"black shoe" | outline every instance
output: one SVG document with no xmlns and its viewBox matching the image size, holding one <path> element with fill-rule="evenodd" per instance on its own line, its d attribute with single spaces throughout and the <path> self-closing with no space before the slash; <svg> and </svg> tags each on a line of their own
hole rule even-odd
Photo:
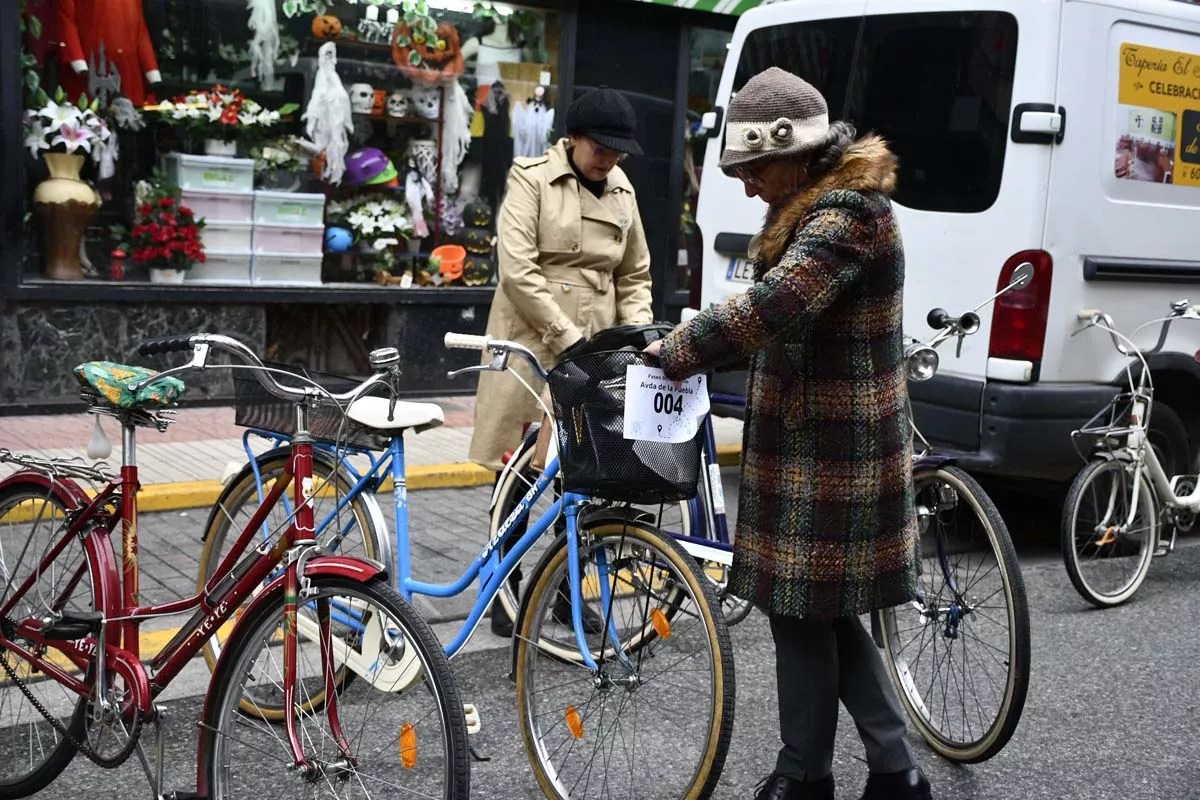
<svg viewBox="0 0 1200 800">
<path fill-rule="evenodd" d="M 932 800 L 931 786 L 919 768 L 914 768 L 894 773 L 870 773 L 861 800 Z"/>
<path fill-rule="evenodd" d="M 512 638 L 514 629 L 514 622 L 509 616 L 501 602 L 497 600 L 493 602 L 491 617 L 491 631 L 494 635 L 505 638 Z"/>
<path fill-rule="evenodd" d="M 567 626 L 573 626 L 572 620 L 569 584 L 565 583 L 560 588 L 553 609 L 553 618 L 555 622 Z M 585 602 L 582 611 L 582 620 L 585 632 L 593 635 L 601 633 L 604 628 L 604 619 Z"/>
<path fill-rule="evenodd" d="M 835 783 L 832 774 L 817 781 L 802 781 L 779 774 L 772 774 L 758 784 L 753 800 L 834 800 Z"/>
</svg>

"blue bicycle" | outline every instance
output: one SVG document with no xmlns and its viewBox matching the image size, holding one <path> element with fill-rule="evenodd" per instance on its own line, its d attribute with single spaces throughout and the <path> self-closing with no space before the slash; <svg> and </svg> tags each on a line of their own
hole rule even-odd
<svg viewBox="0 0 1200 800">
<path fill-rule="evenodd" d="M 552 489 L 561 479 L 558 457 L 550 461 L 457 581 L 440 586 L 413 578 L 404 463 L 404 434 L 441 424 L 441 409 L 430 404 L 400 402 L 386 397 L 362 397 L 349 406 L 345 419 L 328 420 L 323 443 L 314 454 L 312 503 L 318 506 L 316 536 L 328 550 L 355 553 L 395 567 L 392 581 L 402 596 L 456 597 L 478 581 L 477 599 L 454 639 L 444 646 L 451 659 L 460 652 L 511 576 L 539 544 L 543 550 L 518 609 L 511 664 L 524 743 L 538 783 L 549 797 L 606 797 L 637 790 L 646 775 L 655 775 L 655 796 L 698 798 L 710 796 L 723 767 L 734 718 L 734 675 L 731 643 L 711 582 L 676 539 L 649 524 L 644 513 L 626 503 Z M 241 520 L 255 513 L 264 494 L 287 466 L 276 449 L 254 457 L 226 486 L 209 516 L 198 579 L 202 584 L 221 559 Z M 545 381 L 549 376 L 530 351 L 514 343 L 448 333 L 447 346 L 491 352 L 491 362 L 452 373 L 507 369 L 514 355 Z M 242 696 L 243 709 L 268 719 L 282 715 L 282 706 L 265 691 Z M 390 476 L 395 510 L 394 549 L 374 494 Z M 651 750 L 635 747 L 636 738 L 673 742 L 670 764 L 648 760 Z M 333 609 L 338 621 L 361 637 L 374 634 L 357 622 L 355 607 Z M 248 431 L 280 440 L 291 435 L 283 424 Z M 287 527 L 282 521 L 262 521 L 264 543 Z M 557 495 L 544 512 L 534 518 L 532 504 L 547 493 Z M 213 664 L 224 637 L 218 631 L 205 655 Z M 343 667 L 333 673 L 338 681 L 354 680 L 356 671 Z M 472 731 L 479 728 L 477 709 L 466 707 Z M 299 614 L 300 636 L 316 623 Z M 406 675 L 417 666 L 400 663 L 393 671 Z M 367 460 L 361 469 L 352 464 L 356 457 Z M 309 427 L 321 437 L 319 419 Z"/>
</svg>

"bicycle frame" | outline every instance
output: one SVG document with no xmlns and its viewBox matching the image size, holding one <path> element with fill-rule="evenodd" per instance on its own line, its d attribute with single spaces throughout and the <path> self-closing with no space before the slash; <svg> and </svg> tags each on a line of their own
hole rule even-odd
<svg viewBox="0 0 1200 800">
<path fill-rule="evenodd" d="M 297 639 L 296 611 L 306 577 L 319 574 L 339 574 L 363 578 L 363 562 L 334 555 L 307 559 L 312 550 L 298 552 L 296 548 L 315 544 L 312 493 L 312 443 L 292 441 L 290 463 L 202 591 L 190 598 L 159 605 L 139 606 L 137 515 L 138 471 L 134 457 L 134 425 L 123 420 L 123 465 L 119 476 L 89 501 L 82 488 L 69 479 L 58 479 L 36 471 L 22 470 L 1 481 L 0 485 L 35 484 L 64 503 L 75 517 L 55 546 L 49 549 L 36 570 L 0 608 L 0 616 L 6 615 L 74 538 L 81 538 L 87 558 L 52 605 L 59 611 L 87 570 L 99 580 L 94 589 L 102 618 L 98 635 L 67 641 L 44 637 L 44 622 L 27 620 L 17 625 L 14 637 L 0 636 L 0 644 L 82 697 L 91 694 L 85 682 L 61 670 L 53 661 L 16 644 L 13 637 L 28 639 L 37 649 L 50 648 L 61 652 L 85 674 L 94 658 L 97 666 L 96 685 L 103 687 L 105 669 L 113 669 L 126 680 L 136 706 L 148 720 L 154 718 L 154 701 L 235 611 L 286 560 L 285 570 L 273 578 L 272 588 L 282 582 L 285 601 L 284 651 L 285 705 L 293 705 Z M 194 609 L 194 614 L 151 662 L 152 679 L 140 660 L 138 633 L 142 621 Z M 239 560 L 263 521 L 290 486 L 297 511 L 286 531 L 269 551 L 258 547 L 252 556 Z M 288 739 L 297 768 L 308 766 L 292 715 L 286 721 Z M 109 539 L 119 521 L 122 526 L 121 573 Z M 338 728 L 336 697 L 326 707 L 332 726 Z M 206 792 L 205 775 L 196 775 L 201 795 Z M 104 657 L 98 658 L 99 642 L 103 643 Z M 327 637 L 322 637 L 323 664 Z"/>
</svg>

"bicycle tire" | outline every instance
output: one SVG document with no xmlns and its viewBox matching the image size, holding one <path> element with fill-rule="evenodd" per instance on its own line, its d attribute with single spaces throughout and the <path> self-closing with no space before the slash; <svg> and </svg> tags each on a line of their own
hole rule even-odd
<svg viewBox="0 0 1200 800">
<path fill-rule="evenodd" d="M 732 645 L 723 614 L 715 613 L 717 601 L 710 581 L 701 574 L 693 558 L 669 535 L 641 523 L 601 522 L 586 527 L 580 534 L 590 541 L 617 539 L 640 541 L 664 556 L 689 589 L 703 618 L 713 659 L 712 664 L 714 687 L 713 709 L 705 753 L 691 783 L 680 797 L 690 800 L 709 797 L 715 789 L 724 766 L 733 729 L 736 691 Z M 554 785 L 555 767 L 548 768 L 540 759 L 531 718 L 531 685 L 527 667 L 531 652 L 549 652 L 550 657 L 577 663 L 581 657 L 576 647 L 573 659 L 564 659 L 533 630 L 540 616 L 536 612 L 543 602 L 553 604 L 556 587 L 561 581 L 558 572 L 568 557 L 567 541 L 565 533 L 545 555 L 535 571 L 520 619 L 514 654 L 517 699 L 523 741 L 534 775 L 547 798 L 563 798 Z M 639 646 L 646 646 L 644 636 Z"/>
<path fill-rule="evenodd" d="M 407 646 L 415 646 L 420 663 L 436 693 L 437 703 L 444 725 L 448 771 L 443 800 L 468 800 L 470 796 L 470 768 L 468 735 L 463 707 L 455 676 L 442 646 L 426 620 L 389 585 L 381 578 L 362 581 L 336 576 L 326 575 L 311 578 L 311 586 L 318 595 L 324 591 L 351 590 L 356 591 L 384 610 L 402 626 Z M 236 690 L 245 650 L 257 643 L 259 630 L 273 624 L 284 603 L 282 581 L 271 597 L 263 599 L 251 614 L 242 617 L 231 635 L 223 657 L 212 677 L 201 723 L 201 749 L 204 763 L 199 766 L 208 779 L 209 797 L 219 800 L 217 789 L 221 782 L 218 775 L 221 763 L 219 743 L 227 738 L 220 731 L 221 710 L 230 706 L 229 694 Z"/>
<path fill-rule="evenodd" d="M 1142 549 L 1141 561 L 1135 574 L 1124 588 L 1112 595 L 1101 593 L 1095 590 L 1081 572 L 1076 544 L 1076 533 L 1079 511 L 1085 489 L 1103 472 L 1114 469 L 1125 469 L 1126 465 L 1118 460 L 1098 459 L 1090 462 L 1077 474 L 1070 487 L 1064 507 L 1061 529 L 1060 547 L 1065 569 L 1073 587 L 1081 597 L 1097 608 L 1109 608 L 1121 605 L 1129 601 L 1139 589 L 1148 574 L 1159 537 L 1159 520 L 1157 499 L 1147 503 L 1145 507 L 1150 517 L 1150 540 Z M 1139 498 L 1157 498 L 1152 485 L 1143 472 L 1139 472 L 1138 479 L 1143 483 Z"/>
<path fill-rule="evenodd" d="M 240 473 L 225 487 L 211 510 L 205 530 L 204 543 L 197 571 L 197 591 L 202 592 L 213 571 L 220 565 L 222 544 L 230 530 L 230 522 L 245 503 L 258 504 L 257 483 L 251 464 L 247 463 Z M 371 514 L 357 495 L 349 503 L 344 513 L 353 513 L 363 532 L 364 550 L 367 557 L 380 561 L 378 554 L 385 551 Z M 265 482 L 268 475 L 279 474 L 289 465 L 288 448 L 280 448 L 257 456 L 259 472 Z M 248 698 L 243 698 L 242 710 L 248 714 L 259 714 L 274 721 L 283 720 L 283 709 L 259 704 Z M 215 669 L 221 650 L 219 629 L 202 647 L 204 660 L 210 672 Z M 335 461 L 328 455 L 318 451 L 313 454 L 313 476 L 335 474 Z M 341 464 L 336 464 L 337 491 L 339 496 L 346 495 L 355 483 Z M 324 691 L 319 691 L 303 704 L 306 712 L 324 700 Z M 353 673 L 344 671 L 344 679 L 353 680 Z M 233 531 L 235 540 L 240 531 Z"/>
<path fill-rule="evenodd" d="M 906 660 L 901 666 L 900 651 L 897 647 L 898 630 L 895 607 L 874 612 L 883 634 L 884 662 L 906 713 L 927 743 L 944 758 L 961 763 L 978 763 L 989 759 L 1001 751 L 1011 738 L 1020 722 L 1029 686 L 1031 650 L 1029 613 L 1026 591 L 1018 559 L 1007 528 L 994 503 L 977 481 L 963 470 L 953 466 L 945 465 L 913 470 L 914 487 L 930 479 L 953 485 L 957 494 L 966 498 L 976 518 L 982 522 L 1002 576 L 1010 626 L 1008 660 L 1010 667 L 1002 702 L 995 718 L 982 736 L 970 742 L 952 742 L 927 721 L 911 696 L 905 681 L 912 682 Z"/>
<path fill-rule="evenodd" d="M 60 737 L 58 742 L 44 760 L 27 774 L 13 778 L 0 778 L 0 799 L 21 798 L 38 793 L 54 781 L 72 762 L 78 751 L 77 747 L 67 737 Z M 25 502 L 49 502 L 65 515 L 73 505 L 60 491 L 47 492 L 44 486 L 36 483 L 14 482 L 0 492 L 0 521 L 12 511 Z M 65 726 L 68 733 L 78 741 L 83 741 L 86 735 L 86 717 L 88 702 L 87 697 L 79 697 L 74 711 Z M 91 610 L 103 610 L 97 608 L 94 588 L 96 580 L 88 566 L 88 581 L 91 588 Z M 0 682 L 8 683 L 9 679 L 7 672 L 0 668 Z M 13 657 L 18 666 L 25 663 L 21 658 Z M 8 692 L 19 693 L 17 687 L 9 687 Z M 7 599 L 7 585 L 0 597 Z M 32 712 L 40 719 L 41 714 L 31 707 Z M 0 650 L 0 658 L 6 651 Z"/>
</svg>

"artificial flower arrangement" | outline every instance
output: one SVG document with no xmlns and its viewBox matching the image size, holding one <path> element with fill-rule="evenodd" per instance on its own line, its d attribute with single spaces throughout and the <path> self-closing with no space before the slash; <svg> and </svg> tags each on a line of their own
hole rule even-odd
<svg viewBox="0 0 1200 800">
<path fill-rule="evenodd" d="M 149 110 L 158 112 L 161 120 L 196 134 L 205 139 L 229 143 L 240 142 L 250 145 L 259 142 L 270 135 L 272 130 L 282 119 L 300 108 L 299 104 L 289 103 L 276 110 L 267 109 L 235 88 L 216 85 L 210 89 L 179 96 L 170 101 L 164 101 Z"/>
<path fill-rule="evenodd" d="M 405 203 L 389 198 L 373 198 L 367 197 L 329 203 L 330 217 L 343 223 L 351 230 L 362 249 L 382 253 L 390 247 L 399 245 L 401 239 L 407 239 L 413 234 L 413 226 L 408 207 Z"/>
<path fill-rule="evenodd" d="M 200 233 L 206 224 L 204 219 L 196 219 L 191 209 L 182 205 L 180 189 L 156 171 L 152 181 L 139 181 L 135 188 L 137 207 L 130 240 L 135 264 L 162 271 L 186 271 L 198 263 L 205 263 L 206 257 Z"/>
<path fill-rule="evenodd" d="M 81 97 L 77 103 L 70 103 L 60 86 L 52 99 L 48 98 L 40 108 L 26 110 L 24 117 L 25 146 L 35 158 L 43 152 L 77 155 L 89 154 L 95 162 L 100 163 L 109 148 L 115 146 L 113 135 L 105 119 L 99 113 L 98 99 L 88 102 L 86 97 Z"/>
</svg>

